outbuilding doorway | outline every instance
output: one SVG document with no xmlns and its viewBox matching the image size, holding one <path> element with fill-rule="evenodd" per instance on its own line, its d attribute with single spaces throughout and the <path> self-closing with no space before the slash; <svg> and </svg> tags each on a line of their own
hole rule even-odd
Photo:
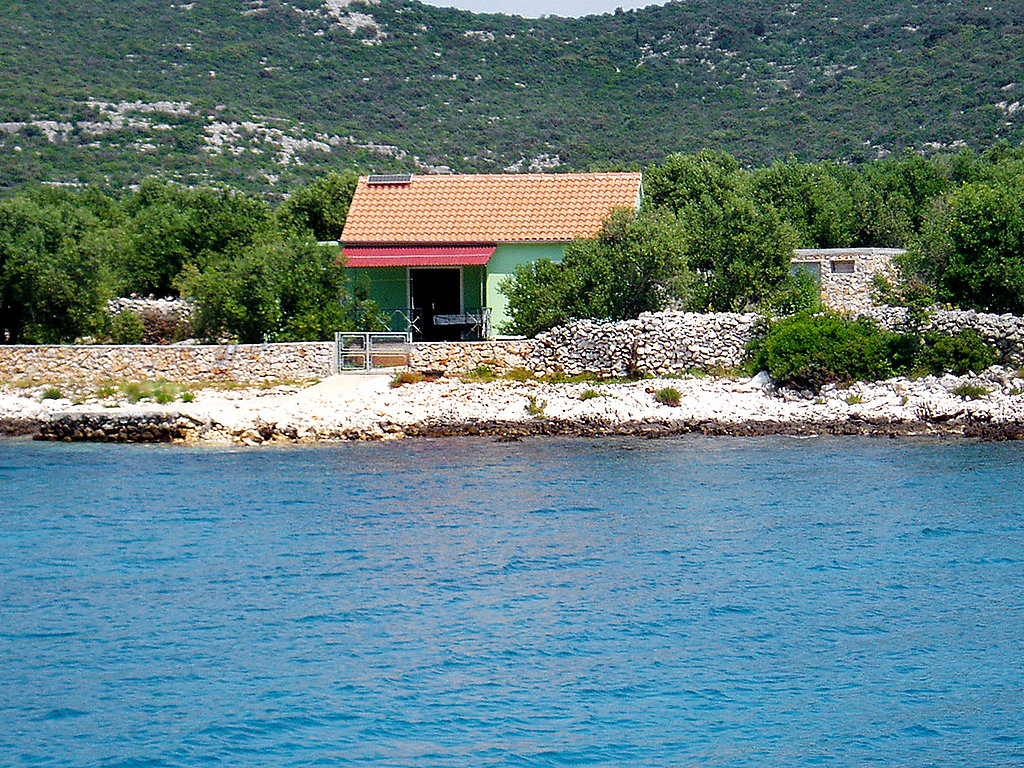
<svg viewBox="0 0 1024 768">
<path fill-rule="evenodd" d="M 413 313 L 419 320 L 413 333 L 414 341 L 452 341 L 461 339 L 461 326 L 436 322 L 437 316 L 448 316 L 457 315 L 462 312 L 462 268 L 411 268 L 409 272 L 411 302 Z"/>
</svg>

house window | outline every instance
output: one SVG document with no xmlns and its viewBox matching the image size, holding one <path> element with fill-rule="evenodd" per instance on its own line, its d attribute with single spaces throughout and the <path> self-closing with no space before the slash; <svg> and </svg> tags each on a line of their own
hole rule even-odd
<svg viewBox="0 0 1024 768">
<path fill-rule="evenodd" d="M 839 274 L 850 274 L 855 272 L 855 261 L 851 260 L 833 260 L 831 263 L 831 272 Z"/>
</svg>

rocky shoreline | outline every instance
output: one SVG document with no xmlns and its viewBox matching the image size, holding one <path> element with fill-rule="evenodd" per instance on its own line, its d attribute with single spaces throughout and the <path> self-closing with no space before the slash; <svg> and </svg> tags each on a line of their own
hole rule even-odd
<svg viewBox="0 0 1024 768">
<path fill-rule="evenodd" d="M 308 387 L 288 386 L 266 389 L 197 389 L 188 402 L 128 403 L 113 395 L 84 392 L 46 399 L 34 390 L 0 391 L 0 435 L 28 435 L 41 440 L 111 442 L 208 442 L 250 445 L 282 443 L 458 436 L 484 436 L 507 440 L 546 435 L 593 437 L 628 435 L 653 438 L 692 434 L 746 436 L 781 435 L 951 436 L 997 440 L 1024 439 L 1024 379 L 1014 370 L 995 367 L 978 376 L 905 378 L 809 393 L 776 388 L 765 373 L 752 378 L 692 376 L 624 382 L 547 383 L 539 380 L 470 382 L 447 378 L 392 387 L 388 375 L 335 376 Z M 676 406 L 660 403 L 658 394 L 671 387 L 679 398 Z"/>
</svg>

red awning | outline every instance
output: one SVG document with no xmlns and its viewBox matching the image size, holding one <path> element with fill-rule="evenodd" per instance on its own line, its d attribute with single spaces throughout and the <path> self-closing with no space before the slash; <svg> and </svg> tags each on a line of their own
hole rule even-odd
<svg viewBox="0 0 1024 768">
<path fill-rule="evenodd" d="M 417 246 L 395 247 L 343 247 L 343 254 L 349 267 L 432 266 L 477 266 L 486 264 L 495 251 L 496 245 L 487 246 Z"/>
</svg>

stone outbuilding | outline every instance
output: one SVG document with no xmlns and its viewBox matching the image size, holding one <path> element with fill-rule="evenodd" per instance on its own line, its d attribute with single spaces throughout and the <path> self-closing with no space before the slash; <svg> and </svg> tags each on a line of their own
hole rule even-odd
<svg viewBox="0 0 1024 768">
<path fill-rule="evenodd" d="M 869 309 L 875 305 L 872 296 L 874 279 L 877 274 L 891 275 L 894 269 L 894 259 L 907 252 L 903 249 L 887 248 L 830 248 L 826 249 L 796 249 L 792 261 L 792 270 L 805 270 L 820 284 L 823 303 L 829 308 L 844 311 L 857 312 Z"/>
</svg>

